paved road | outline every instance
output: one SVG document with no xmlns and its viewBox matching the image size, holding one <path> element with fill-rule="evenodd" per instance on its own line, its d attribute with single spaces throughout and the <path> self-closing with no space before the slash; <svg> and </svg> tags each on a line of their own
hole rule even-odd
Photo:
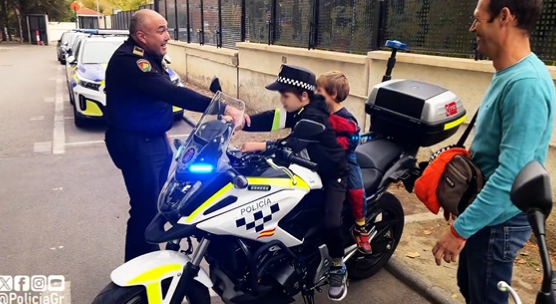
<svg viewBox="0 0 556 304">
<path fill-rule="evenodd" d="M 121 176 L 111 162 L 104 147 L 102 126 L 79 131 L 74 125 L 72 111 L 68 99 L 63 68 L 55 59 L 55 50 L 53 46 L 11 46 L 0 51 L 0 218 L 0 275 L 63 275 L 65 279 L 65 301 L 71 296 L 71 303 L 80 304 L 90 303 L 94 297 L 109 281 L 109 273 L 123 261 L 123 247 L 125 226 L 127 218 L 127 197 Z M 345 303 L 406 303 L 419 304 L 428 302 L 399 282 L 387 272 L 383 271 L 367 281 L 352 283 Z M 181 121 L 170 132 L 172 136 L 182 138 L 187 136 L 190 128 Z M 316 303 L 329 303 L 325 296 L 319 295 Z M 2 277 L 0 276 L 0 300 L 2 300 Z M 304 303 L 300 298 L 295 303 Z"/>
</svg>

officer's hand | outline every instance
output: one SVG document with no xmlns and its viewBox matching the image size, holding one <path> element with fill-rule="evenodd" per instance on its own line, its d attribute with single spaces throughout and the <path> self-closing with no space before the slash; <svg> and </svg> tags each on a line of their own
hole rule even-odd
<svg viewBox="0 0 556 304">
<path fill-rule="evenodd" d="M 241 130 L 245 127 L 246 122 L 249 127 L 251 123 L 250 118 L 247 114 L 244 114 L 240 121 L 235 130 Z"/>
<path fill-rule="evenodd" d="M 251 125 L 251 121 L 249 116 L 246 114 L 242 115 L 242 111 L 241 111 L 234 107 L 228 105 L 225 110 L 225 115 L 228 115 L 232 117 L 234 122 L 237 125 L 236 130 L 240 129 L 244 129 L 243 128 L 246 122 L 249 127 Z"/>
<path fill-rule="evenodd" d="M 233 117 L 229 116 L 230 115 L 226 115 L 222 117 L 222 119 L 228 122 L 233 122 Z"/>
</svg>

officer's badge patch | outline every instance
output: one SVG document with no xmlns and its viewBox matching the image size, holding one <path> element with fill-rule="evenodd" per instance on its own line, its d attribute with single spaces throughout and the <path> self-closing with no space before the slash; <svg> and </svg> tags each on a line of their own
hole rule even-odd
<svg viewBox="0 0 556 304">
<path fill-rule="evenodd" d="M 133 54 L 140 56 L 144 56 L 144 50 L 142 48 L 135 46 L 133 50 Z"/>
<path fill-rule="evenodd" d="M 152 68 L 150 62 L 144 59 L 139 59 L 138 61 L 137 59 L 137 64 L 140 70 L 142 70 L 144 72 L 150 72 Z"/>
</svg>

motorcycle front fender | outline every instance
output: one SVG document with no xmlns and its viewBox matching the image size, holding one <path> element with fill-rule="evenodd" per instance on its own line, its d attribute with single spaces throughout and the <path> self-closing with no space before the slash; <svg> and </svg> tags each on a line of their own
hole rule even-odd
<svg viewBox="0 0 556 304">
<path fill-rule="evenodd" d="M 122 287 L 140 285 L 147 287 L 160 284 L 164 279 L 176 276 L 182 273 L 185 265 L 190 261 L 189 257 L 183 254 L 170 250 L 162 250 L 149 253 L 138 257 L 129 261 L 115 269 L 111 274 L 111 280 L 117 285 Z M 198 274 L 194 279 L 210 289 L 212 288 L 213 284 L 209 277 L 203 268 L 200 268 Z M 177 284 L 177 280 L 171 284 L 173 285 Z"/>
</svg>

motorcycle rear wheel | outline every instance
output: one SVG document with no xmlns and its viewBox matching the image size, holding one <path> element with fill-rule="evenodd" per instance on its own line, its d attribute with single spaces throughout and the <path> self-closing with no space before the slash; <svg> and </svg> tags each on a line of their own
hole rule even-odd
<svg viewBox="0 0 556 304">
<path fill-rule="evenodd" d="M 92 303 L 93 304 L 148 304 L 147 295 L 143 286 L 139 286 L 121 287 L 111 282 L 99 293 Z M 207 287 L 196 281 L 193 281 L 187 288 L 186 298 L 189 304 L 209 304 L 211 303 L 209 291 Z"/>
<path fill-rule="evenodd" d="M 378 231 L 382 222 L 395 222 L 386 233 L 390 235 L 379 238 L 375 238 L 370 242 L 374 252 L 368 256 L 357 252 L 346 264 L 350 279 L 359 280 L 367 279 L 380 271 L 390 259 L 397 247 L 401 238 L 404 228 L 405 220 L 403 207 L 399 199 L 389 192 L 385 192 L 381 198 L 376 202 L 370 203 L 368 206 L 369 213 L 373 211 L 370 204 L 377 204 L 382 213 L 382 219 L 377 222 L 371 222 L 368 217 L 366 225 L 368 229 L 374 225 L 376 225 Z M 379 249 L 379 244 L 385 248 Z M 388 245 L 383 245 L 385 241 Z"/>
</svg>

